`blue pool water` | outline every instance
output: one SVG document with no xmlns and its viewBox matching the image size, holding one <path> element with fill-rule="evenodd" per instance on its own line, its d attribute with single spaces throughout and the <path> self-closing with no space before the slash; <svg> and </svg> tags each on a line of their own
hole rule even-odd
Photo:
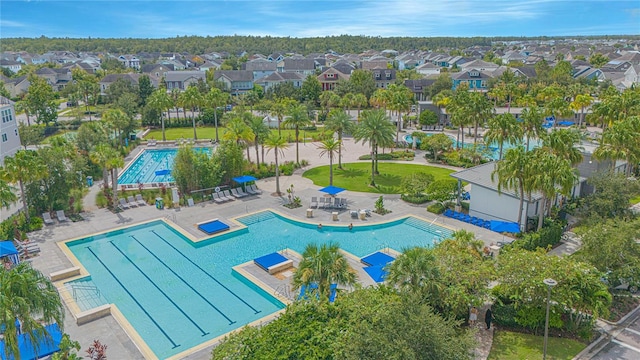
<svg viewBox="0 0 640 360">
<path fill-rule="evenodd" d="M 499 144 L 495 143 L 491 143 L 489 147 L 488 155 L 490 159 L 497 160 L 499 157 Z M 526 144 L 524 142 L 521 144 L 513 144 L 506 141 L 503 145 L 503 156 L 506 151 L 517 146 Z M 530 139 L 530 150 L 534 149 L 540 146 L 541 142 L 537 139 Z M 464 148 L 471 149 L 474 145 L 473 141 L 466 140 L 464 144 Z M 411 145 L 412 143 L 412 137 L 409 133 L 403 137 L 404 141 Z M 452 141 L 453 147 L 458 146 L 458 142 L 454 136 L 447 134 L 447 135 Z M 425 135 L 430 136 L 434 135 L 434 133 L 428 133 Z M 416 144 L 420 144 L 419 140 Z"/>
<path fill-rule="evenodd" d="M 118 183 L 122 185 L 134 185 L 140 183 L 164 183 L 173 182 L 174 180 L 170 172 L 172 170 L 174 159 L 177 153 L 178 149 L 144 149 L 141 153 L 122 173 L 118 178 Z M 204 152 L 211 155 L 211 148 L 194 148 L 195 151 Z M 166 170 L 166 174 L 156 175 L 156 171 L 161 171 Z"/>
<path fill-rule="evenodd" d="M 255 287 L 238 274 L 232 271 L 232 267 L 284 248 L 290 248 L 301 253 L 309 242 L 319 243 L 337 242 L 342 249 L 357 256 L 362 257 L 386 247 L 401 251 L 412 246 L 431 246 L 436 239 L 450 237 L 451 231 L 411 217 L 386 224 L 356 227 L 351 232 L 345 227 L 323 226 L 321 231 L 313 224 L 303 224 L 266 211 L 238 219 L 248 227 L 194 244 L 161 220 L 66 243 L 70 250 L 85 267 L 92 276 L 67 284 L 68 289 L 77 284 L 78 291 L 86 289 L 80 306 L 92 307 L 104 303 L 115 303 L 143 339 L 159 358 L 166 358 L 273 313 L 284 307 L 277 299 Z M 98 298 L 89 302 L 92 293 Z"/>
</svg>

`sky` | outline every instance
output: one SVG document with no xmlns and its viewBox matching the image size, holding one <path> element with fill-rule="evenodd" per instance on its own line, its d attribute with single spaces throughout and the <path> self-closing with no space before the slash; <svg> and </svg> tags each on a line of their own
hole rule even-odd
<svg viewBox="0 0 640 360">
<path fill-rule="evenodd" d="M 210 36 L 224 35 L 287 36 L 300 38 L 337 35 L 396 36 L 415 36 L 422 37 L 445 36 L 461 37 L 480 36 L 561 36 L 584 35 L 640 35 L 640 0 L 402 0 L 325 0 L 317 1 L 263 0 L 259 1 L 239 0 L 149 0 L 110 1 L 82 0 L 63 1 L 49 0 L 1 0 L 0 5 L 0 38 L 21 37 L 122 38 L 163 38 L 189 35 Z"/>
</svg>

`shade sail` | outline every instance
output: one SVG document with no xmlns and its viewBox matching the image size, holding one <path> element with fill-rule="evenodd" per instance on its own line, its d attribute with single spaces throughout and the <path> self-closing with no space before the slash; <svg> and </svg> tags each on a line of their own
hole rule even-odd
<svg viewBox="0 0 640 360">
<path fill-rule="evenodd" d="M 331 195 L 335 195 L 345 190 L 345 189 L 331 185 L 321 189 L 319 191 L 327 193 Z"/>
<path fill-rule="evenodd" d="M 255 177 L 247 175 L 242 175 L 244 176 L 241 176 L 233 178 L 233 181 L 240 184 L 257 180 Z"/>
<path fill-rule="evenodd" d="M 20 261 L 19 260 L 19 253 L 15 247 L 12 241 L 0 241 L 0 258 L 5 257 L 9 257 L 9 258 L 13 264 L 17 265 Z"/>
<path fill-rule="evenodd" d="M 504 233 L 502 232 L 511 233 L 520 233 L 520 229 L 518 223 L 512 222 L 507 222 L 494 220 L 490 220 L 490 230 L 497 232 Z"/>
<path fill-rule="evenodd" d="M 29 340 L 26 334 L 18 334 L 18 346 L 21 360 L 33 360 L 41 358 L 60 350 L 59 346 L 62 336 L 60 329 L 57 324 L 51 324 L 46 326 L 45 325 L 45 330 L 51 337 L 49 341 L 42 339 L 39 342 L 36 350 Z M 5 360 L 14 360 L 13 356 L 6 357 L 4 348 L 5 346 L 4 340 L 0 340 L 0 359 Z"/>
<path fill-rule="evenodd" d="M 370 275 L 373 280 L 378 283 L 384 282 L 385 278 L 386 278 L 387 272 L 385 269 L 385 265 L 378 265 L 374 266 L 364 267 L 365 272 Z"/>
</svg>

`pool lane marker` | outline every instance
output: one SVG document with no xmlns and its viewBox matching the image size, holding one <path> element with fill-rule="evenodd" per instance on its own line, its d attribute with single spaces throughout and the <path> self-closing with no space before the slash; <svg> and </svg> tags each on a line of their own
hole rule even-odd
<svg viewBox="0 0 640 360">
<path fill-rule="evenodd" d="M 213 280 L 218 284 L 243 303 L 247 306 L 257 314 L 262 311 L 256 309 L 244 300 L 223 284 L 210 274 L 204 269 L 194 262 L 169 242 L 160 235 L 153 230 L 150 231 L 171 247 L 185 259 L 200 270 L 206 275 Z"/>
<path fill-rule="evenodd" d="M 148 281 L 159 291 L 164 295 L 166 299 L 170 301 L 197 329 L 201 332 L 202 336 L 208 335 L 209 333 L 205 331 L 187 314 L 157 285 L 154 281 L 149 278 L 147 274 L 142 271 L 127 255 L 113 243 L 113 239 L 108 242 L 129 261 Z"/>
<path fill-rule="evenodd" d="M 101 264 L 114 279 L 123 289 L 140 308 L 162 333 L 171 343 L 174 349 L 180 346 L 180 344 L 176 344 L 171 338 L 164 330 L 146 310 L 140 303 L 113 273 L 102 261 L 92 250 L 89 246 L 86 247 L 89 251 Z"/>
<path fill-rule="evenodd" d="M 159 258 L 136 238 L 132 235 L 128 235 L 132 238 L 141 246 L 148 252 L 166 268 L 177 277 L 186 285 L 199 296 L 228 321 L 229 321 L 229 326 L 237 322 L 233 321 L 227 316 L 204 296 L 198 291 L 194 288 L 183 278 L 178 274 Z"/>
</svg>

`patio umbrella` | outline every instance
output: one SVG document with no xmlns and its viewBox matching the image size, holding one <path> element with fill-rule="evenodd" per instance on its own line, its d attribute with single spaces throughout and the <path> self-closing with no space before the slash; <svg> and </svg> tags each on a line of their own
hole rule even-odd
<svg viewBox="0 0 640 360">
<path fill-rule="evenodd" d="M 19 259 L 19 253 L 15 247 L 12 241 L 0 241 L 0 258 L 7 257 L 11 260 L 11 262 L 15 265 L 19 264 L 20 260 Z"/>
<path fill-rule="evenodd" d="M 331 185 L 321 189 L 318 191 L 324 192 L 332 196 L 337 194 L 345 190 L 345 189 Z"/>
<path fill-rule="evenodd" d="M 248 175 L 241 175 L 243 176 L 236 177 L 232 179 L 235 182 L 243 185 L 243 188 L 246 192 L 246 185 L 244 185 L 248 182 L 256 181 L 257 180 L 255 177 Z"/>
</svg>

